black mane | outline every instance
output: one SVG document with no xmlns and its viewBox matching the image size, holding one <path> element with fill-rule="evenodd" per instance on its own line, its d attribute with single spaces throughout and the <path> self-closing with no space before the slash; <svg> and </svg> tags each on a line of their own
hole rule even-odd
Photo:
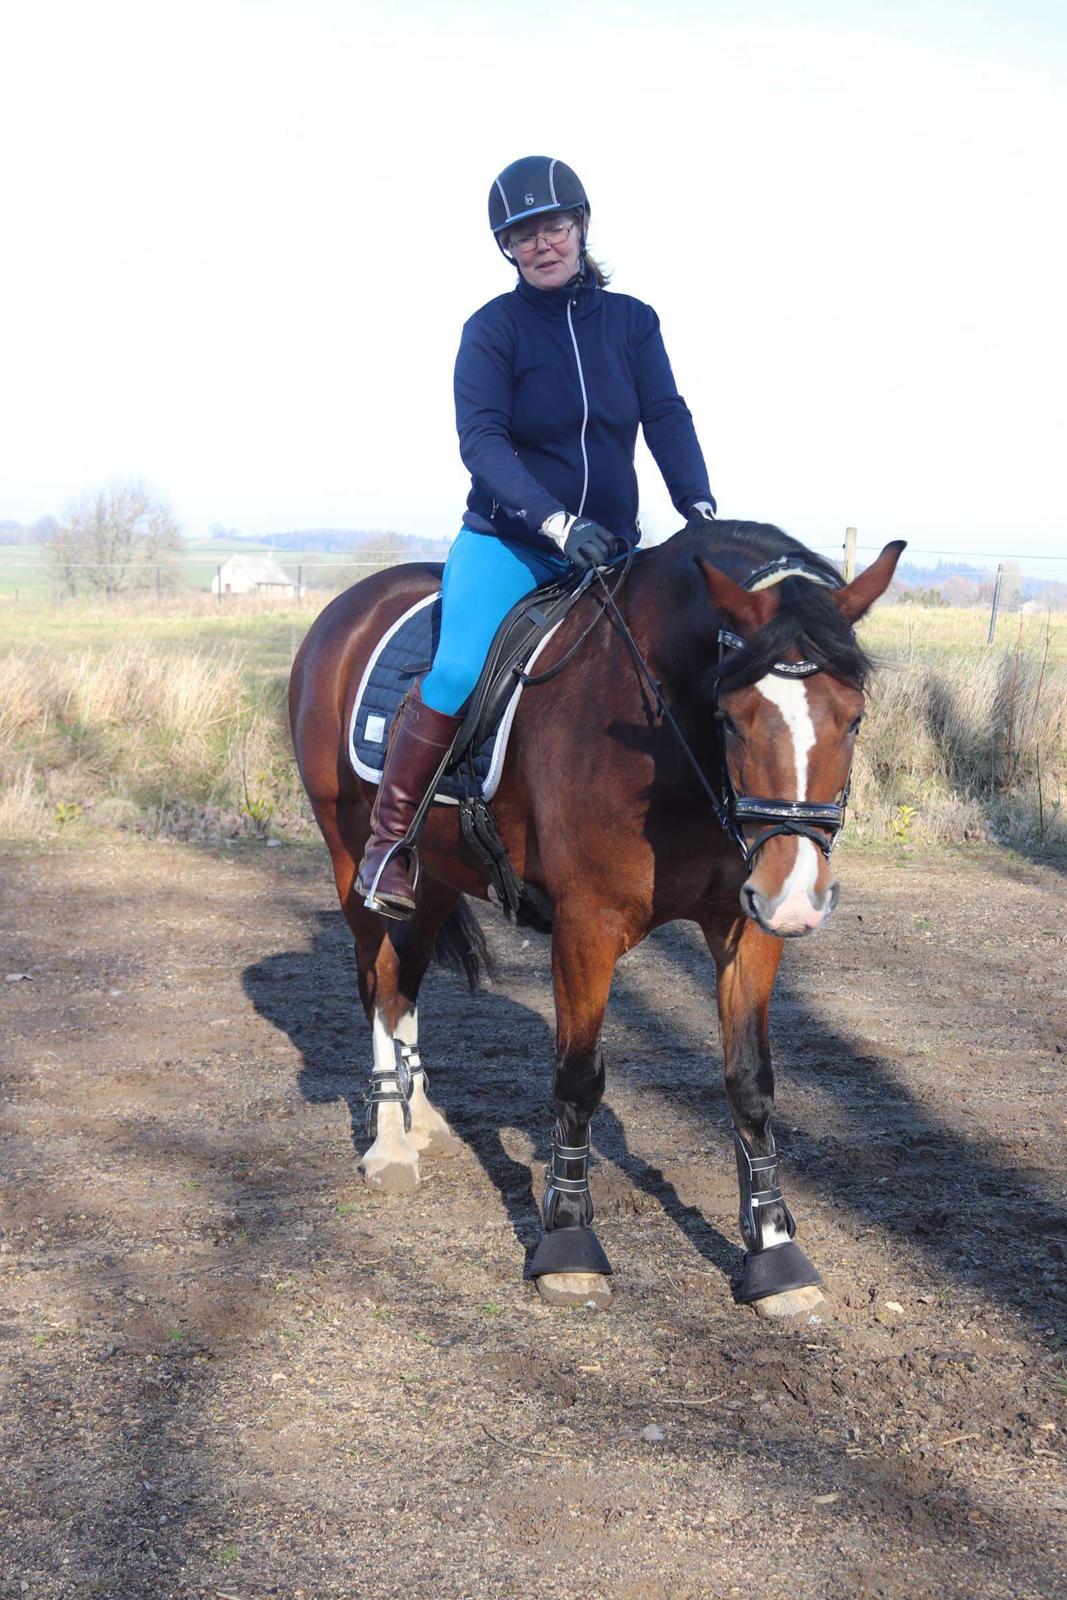
<svg viewBox="0 0 1067 1600">
<path fill-rule="evenodd" d="M 802 659 L 812 661 L 841 681 L 862 690 L 874 666 L 833 602 L 829 588 L 801 577 L 791 577 L 775 585 L 780 604 L 772 620 L 748 639 L 744 650 L 728 649 L 720 666 L 715 669 L 719 692 L 738 689 L 756 682 L 795 647 Z M 842 575 L 832 563 L 773 525 L 742 521 L 694 522 L 668 542 L 689 565 L 699 557 L 720 569 L 739 583 L 759 568 L 783 555 L 797 556 L 807 568 L 827 578 L 833 588 L 842 587 Z"/>
</svg>

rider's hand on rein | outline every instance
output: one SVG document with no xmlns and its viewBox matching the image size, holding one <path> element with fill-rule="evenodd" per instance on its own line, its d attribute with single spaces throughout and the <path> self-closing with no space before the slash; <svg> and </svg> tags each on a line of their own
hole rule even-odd
<svg viewBox="0 0 1067 1600">
<path fill-rule="evenodd" d="M 580 571 L 606 564 L 616 553 L 619 543 L 615 535 L 590 519 L 556 513 L 543 524 L 541 531 L 547 534 L 560 548 L 569 561 Z"/>
</svg>

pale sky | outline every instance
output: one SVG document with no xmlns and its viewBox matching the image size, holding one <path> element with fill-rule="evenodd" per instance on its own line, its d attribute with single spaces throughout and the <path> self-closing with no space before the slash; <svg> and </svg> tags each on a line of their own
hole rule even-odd
<svg viewBox="0 0 1067 1600">
<path fill-rule="evenodd" d="M 917 551 L 1062 556 L 1065 552 L 1067 193 L 1067 9 L 1062 4 L 690 3 L 684 0 L 460 4 L 156 0 L 0 3 L 0 219 L 0 516 L 30 521 L 113 476 L 142 475 L 169 499 L 189 536 L 217 521 L 249 533 L 324 525 L 450 536 L 459 526 L 467 485 L 453 431 L 452 366 L 463 320 L 514 279 L 487 230 L 486 197 L 495 172 L 523 153 L 557 154 L 580 172 L 593 203 L 592 249 L 614 269 L 614 287 L 654 304 L 707 458 L 722 514 L 777 522 L 818 547 L 839 544 L 846 523 L 859 526 L 861 548 L 905 536 Z M 678 525 L 653 463 L 641 452 L 642 520 L 654 538 Z M 1067 562 L 1043 560 L 1030 570 L 1064 578 Z"/>
</svg>

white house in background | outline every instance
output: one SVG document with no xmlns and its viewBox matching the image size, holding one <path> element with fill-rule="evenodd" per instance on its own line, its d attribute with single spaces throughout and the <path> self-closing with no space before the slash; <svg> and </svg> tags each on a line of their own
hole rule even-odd
<svg viewBox="0 0 1067 1600">
<path fill-rule="evenodd" d="M 215 596 L 257 594 L 293 598 L 297 596 L 297 584 L 279 564 L 273 555 L 235 554 L 227 559 L 212 579 L 211 591 Z"/>
</svg>

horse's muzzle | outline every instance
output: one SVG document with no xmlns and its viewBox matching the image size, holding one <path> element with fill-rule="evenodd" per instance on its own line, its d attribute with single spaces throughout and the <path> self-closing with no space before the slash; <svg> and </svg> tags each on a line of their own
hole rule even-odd
<svg viewBox="0 0 1067 1600">
<path fill-rule="evenodd" d="M 750 877 L 742 887 L 740 897 L 742 907 L 746 914 L 766 932 L 780 938 L 803 937 L 821 926 L 835 908 L 839 895 L 839 884 L 835 879 L 820 895 L 805 888 L 789 889 L 788 885 L 775 898 L 764 894 Z"/>
</svg>

